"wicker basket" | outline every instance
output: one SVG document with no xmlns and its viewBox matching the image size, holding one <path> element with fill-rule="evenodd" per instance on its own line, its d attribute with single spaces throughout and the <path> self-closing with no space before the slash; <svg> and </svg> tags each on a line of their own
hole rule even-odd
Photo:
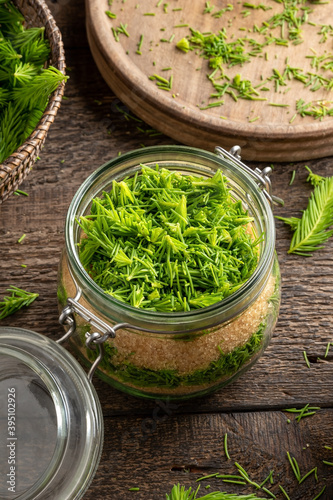
<svg viewBox="0 0 333 500">
<path fill-rule="evenodd" d="M 26 177 L 34 164 L 44 143 L 49 129 L 54 120 L 61 103 L 65 84 L 61 84 L 53 93 L 50 97 L 48 105 L 39 123 L 34 131 L 18 149 L 0 165 L 0 204 L 7 199 L 10 194 L 14 192 Z M 44 0 L 13 0 L 13 2 L 21 12 L 25 18 L 27 27 L 40 26 L 45 26 L 45 35 L 50 42 L 51 52 L 50 63 L 55 67 L 65 74 L 65 58 L 63 44 L 60 32 L 51 13 Z"/>
</svg>

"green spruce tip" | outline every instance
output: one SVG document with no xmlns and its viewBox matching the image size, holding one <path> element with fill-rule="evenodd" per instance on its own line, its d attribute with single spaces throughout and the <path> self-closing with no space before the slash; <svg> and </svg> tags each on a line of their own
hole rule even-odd
<svg viewBox="0 0 333 500">
<path fill-rule="evenodd" d="M 2 32 L 8 36 L 13 34 L 22 32 L 23 30 L 24 17 L 23 16 L 10 0 L 1 0 L 0 5 L 0 23 Z"/>
<path fill-rule="evenodd" d="M 5 296 L 2 302 L 0 302 L 0 321 L 8 316 L 13 314 L 19 310 L 23 307 L 28 307 L 39 295 L 35 293 L 28 292 L 12 285 L 7 291 L 11 294 L 9 296 Z"/>
<path fill-rule="evenodd" d="M 49 68 L 42 70 L 40 74 L 32 79 L 22 87 L 17 87 L 7 93 L 10 98 L 8 105 L 3 107 L 0 117 L 0 164 L 20 146 L 36 127 L 43 114 L 48 102 L 49 95 L 59 86 L 59 84 L 67 79 L 60 71 L 50 66 Z"/>
<path fill-rule="evenodd" d="M 43 69 L 50 56 L 50 44 L 45 38 L 45 28 L 33 28 L 25 29 L 23 25 L 24 19 L 22 15 L 10 1 L 0 2 L 0 23 L 1 29 L 0 36 L 1 40 L 0 51 L 0 164 L 9 156 L 31 135 L 40 120 L 47 105 L 50 94 L 58 87 L 60 83 L 68 79 L 58 69 L 51 67 Z"/>
<path fill-rule="evenodd" d="M 313 252 L 322 248 L 326 242 L 333 234 L 333 230 L 328 229 L 333 223 L 333 177 L 325 178 L 317 176 L 310 171 L 308 179 L 315 187 L 309 199 L 308 205 L 301 218 L 290 217 L 292 218 L 275 217 L 289 225 L 294 232 L 288 253 L 292 253 L 304 256 L 312 256 Z"/>
</svg>

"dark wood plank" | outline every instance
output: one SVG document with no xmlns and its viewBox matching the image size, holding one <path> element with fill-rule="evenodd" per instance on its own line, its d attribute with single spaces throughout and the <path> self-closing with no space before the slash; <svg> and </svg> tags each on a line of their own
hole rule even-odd
<svg viewBox="0 0 333 500">
<path fill-rule="evenodd" d="M 196 479 L 202 476 L 216 473 L 227 474 L 237 474 L 235 462 L 239 463 L 248 473 L 251 479 L 260 484 L 274 468 L 274 485 L 265 484 L 278 498 L 282 498 L 278 485 L 282 485 L 293 500 L 311 500 L 326 485 L 326 493 L 320 498 L 328 500 L 333 498 L 333 469 L 323 464 L 322 459 L 331 460 L 333 452 L 323 447 L 332 445 L 333 410 L 322 411 L 297 423 L 292 419 L 291 424 L 287 423 L 288 415 L 281 412 L 233 413 L 228 415 L 210 414 L 179 416 L 173 414 L 167 415 L 161 409 L 155 418 L 153 414 L 144 419 L 132 416 L 105 419 L 105 445 L 100 465 L 95 479 L 85 497 L 86 500 L 101 500 L 107 498 L 126 499 L 130 498 L 156 500 L 162 499 L 171 489 L 173 484 L 179 483 L 188 487 L 197 487 Z M 249 493 L 257 491 L 253 487 L 223 483 L 221 479 L 212 478 L 201 482 L 201 493 L 207 492 L 205 485 L 211 485 L 210 491 L 218 490 L 230 492 Z M 298 485 L 287 459 L 287 451 L 297 459 L 302 477 L 314 467 L 318 467 L 318 483 L 313 475 Z M 224 433 L 228 433 L 228 448 L 230 460 L 226 459 L 223 442 Z M 136 486 L 140 488 L 139 492 L 130 494 L 127 489 Z M 269 497 L 262 492 L 258 496 Z"/>
</svg>

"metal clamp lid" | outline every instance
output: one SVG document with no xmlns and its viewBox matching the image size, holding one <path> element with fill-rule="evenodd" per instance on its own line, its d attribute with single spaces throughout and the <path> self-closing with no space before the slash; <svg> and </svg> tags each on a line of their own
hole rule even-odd
<svg viewBox="0 0 333 500">
<path fill-rule="evenodd" d="M 215 149 L 215 153 L 219 156 L 226 159 L 230 160 L 246 171 L 256 182 L 260 188 L 271 205 L 273 204 L 278 205 L 276 204 L 284 205 L 284 201 L 280 198 L 272 194 L 272 187 L 270 177 L 272 171 L 272 167 L 265 167 L 262 171 L 258 168 L 253 170 L 241 161 L 241 146 L 236 145 L 231 148 L 229 152 L 221 147 L 217 146 Z"/>
<path fill-rule="evenodd" d="M 131 325 L 127 323 L 119 323 L 113 326 L 109 325 L 79 303 L 82 292 L 81 290 L 77 290 L 75 297 L 67 299 L 67 304 L 62 311 L 59 318 L 59 323 L 62 325 L 68 325 L 69 327 L 68 331 L 59 339 L 56 341 L 59 345 L 69 339 L 74 333 L 76 329 L 75 313 L 81 316 L 81 317 L 95 328 L 99 330 L 92 333 L 86 333 L 86 340 L 85 344 L 87 348 L 94 350 L 98 347 L 99 352 L 97 357 L 91 367 L 87 376 L 91 383 L 94 374 L 104 355 L 104 348 L 103 344 L 110 338 L 115 338 L 117 330 L 124 328 L 130 329 L 143 330 L 142 328 Z"/>
</svg>

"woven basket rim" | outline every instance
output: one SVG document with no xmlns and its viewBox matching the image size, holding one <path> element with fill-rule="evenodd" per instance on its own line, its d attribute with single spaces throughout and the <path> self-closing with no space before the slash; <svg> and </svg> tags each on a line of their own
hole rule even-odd
<svg viewBox="0 0 333 500">
<path fill-rule="evenodd" d="M 5 201 L 10 194 L 18 187 L 28 174 L 36 160 L 46 138 L 47 133 L 54 120 L 61 103 L 64 91 L 65 81 L 58 86 L 58 87 L 50 96 L 48 104 L 40 120 L 35 129 L 19 148 L 7 158 L 0 166 L 0 202 Z M 66 64 L 65 63 L 65 55 L 61 33 L 53 17 L 49 8 L 44 0 L 21 0 L 25 7 L 33 8 L 39 19 L 45 28 L 45 36 L 49 40 L 51 48 L 51 65 L 55 67 L 65 75 Z M 20 7 L 20 0 L 12 0 L 15 5 L 22 11 Z"/>
</svg>

